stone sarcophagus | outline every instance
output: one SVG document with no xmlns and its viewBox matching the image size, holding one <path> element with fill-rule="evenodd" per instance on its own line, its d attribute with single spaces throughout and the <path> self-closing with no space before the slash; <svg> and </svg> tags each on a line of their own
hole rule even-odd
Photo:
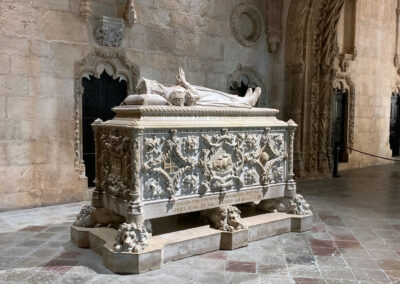
<svg viewBox="0 0 400 284">
<path fill-rule="evenodd" d="M 283 122 L 276 118 L 277 110 L 254 107 L 261 93 L 261 88 L 249 89 L 244 97 L 237 96 L 189 84 L 182 69 L 178 69 L 177 86 L 168 87 L 144 78 L 140 81 L 137 88 L 142 95 L 129 95 L 122 105 L 114 108 L 115 118 L 105 122 L 97 120 L 93 123 L 96 151 L 96 177 L 91 206 L 84 206 L 71 229 L 71 237 L 74 243 L 81 247 L 91 247 L 103 256 L 103 263 L 115 273 L 138 273 L 157 268 L 164 262 L 219 249 L 232 249 L 247 245 L 247 242 L 290 231 L 303 231 L 310 228 L 312 214 L 302 196 L 297 194 L 293 171 L 293 148 L 296 125 L 293 121 Z M 164 225 L 173 227 L 171 215 L 182 214 L 201 211 L 194 217 L 200 221 L 208 220 L 210 226 L 201 225 L 188 229 L 152 236 L 151 221 L 157 223 L 158 218 L 165 217 Z M 241 211 L 235 205 L 244 204 L 255 211 L 265 211 L 273 213 L 241 217 Z M 98 227 L 118 228 L 118 230 Z"/>
<path fill-rule="evenodd" d="M 292 122 L 286 123 L 275 118 L 277 111 L 272 109 L 232 109 L 189 107 L 184 108 L 165 106 L 121 106 L 113 109 L 116 113 L 116 117 L 108 122 L 95 121 L 93 125 L 96 144 L 96 189 L 93 195 L 93 206 L 106 208 L 126 218 L 128 223 L 143 223 L 143 220 L 237 204 L 283 197 L 293 197 L 296 189 L 293 174 L 292 158 L 294 133 L 296 125 Z"/>
</svg>

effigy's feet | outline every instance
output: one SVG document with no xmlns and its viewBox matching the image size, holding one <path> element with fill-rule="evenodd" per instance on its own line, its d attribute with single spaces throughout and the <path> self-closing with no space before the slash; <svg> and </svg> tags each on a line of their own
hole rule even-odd
<svg viewBox="0 0 400 284">
<path fill-rule="evenodd" d="M 262 92 L 262 91 L 260 87 L 257 87 L 253 93 L 253 95 L 251 97 L 251 106 L 255 106 L 256 105 L 259 98 Z"/>
</svg>

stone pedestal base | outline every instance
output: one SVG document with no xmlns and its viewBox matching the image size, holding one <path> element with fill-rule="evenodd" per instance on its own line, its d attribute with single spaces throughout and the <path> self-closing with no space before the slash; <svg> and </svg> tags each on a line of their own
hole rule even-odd
<svg viewBox="0 0 400 284">
<path fill-rule="evenodd" d="M 272 236 L 290 232 L 302 232 L 311 229 L 313 216 L 309 215 L 301 216 L 282 213 L 270 213 L 243 218 L 243 221 L 247 227 L 246 229 L 230 232 L 221 231 L 213 229 L 208 226 L 203 226 L 155 236 L 150 240 L 149 245 L 143 252 L 135 253 L 115 252 L 113 246 L 117 232 L 115 229 L 107 228 L 84 228 L 71 226 L 71 239 L 73 243 L 79 247 L 86 248 L 90 248 L 103 257 L 103 264 L 113 272 L 120 274 L 136 274 L 160 268 L 162 264 L 170 261 L 177 260 L 192 256 L 206 253 L 221 249 L 230 250 L 246 246 L 250 242 Z"/>
</svg>

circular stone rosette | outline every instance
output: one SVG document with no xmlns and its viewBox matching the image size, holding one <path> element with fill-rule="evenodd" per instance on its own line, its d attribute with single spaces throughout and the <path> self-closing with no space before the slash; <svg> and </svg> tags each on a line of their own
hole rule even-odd
<svg viewBox="0 0 400 284">
<path fill-rule="evenodd" d="M 262 17 L 259 11 L 255 6 L 248 4 L 239 4 L 233 8 L 231 16 L 230 25 L 233 36 L 239 43 L 247 47 L 254 46 L 258 41 L 261 36 L 263 28 L 263 22 Z M 243 34 L 241 30 L 241 16 L 247 16 L 251 23 L 251 32 L 247 34 Z"/>
</svg>

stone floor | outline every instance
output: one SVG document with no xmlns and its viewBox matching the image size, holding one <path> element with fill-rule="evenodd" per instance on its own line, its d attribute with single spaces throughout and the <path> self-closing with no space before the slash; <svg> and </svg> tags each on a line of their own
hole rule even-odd
<svg viewBox="0 0 400 284">
<path fill-rule="evenodd" d="M 69 227 L 83 203 L 79 203 L 25 210 L 0 213 L 0 283 L 172 283 L 354 283 L 400 283 L 400 165 L 393 165 L 343 172 L 341 178 L 307 182 L 298 185 L 300 191 L 311 204 L 315 213 L 313 230 L 300 234 L 290 233 L 251 243 L 248 247 L 232 251 L 220 251 L 165 264 L 161 270 L 153 271 L 140 275 L 119 276 L 112 273 L 103 267 L 101 258 L 89 249 L 79 249 L 69 242 Z"/>
</svg>

